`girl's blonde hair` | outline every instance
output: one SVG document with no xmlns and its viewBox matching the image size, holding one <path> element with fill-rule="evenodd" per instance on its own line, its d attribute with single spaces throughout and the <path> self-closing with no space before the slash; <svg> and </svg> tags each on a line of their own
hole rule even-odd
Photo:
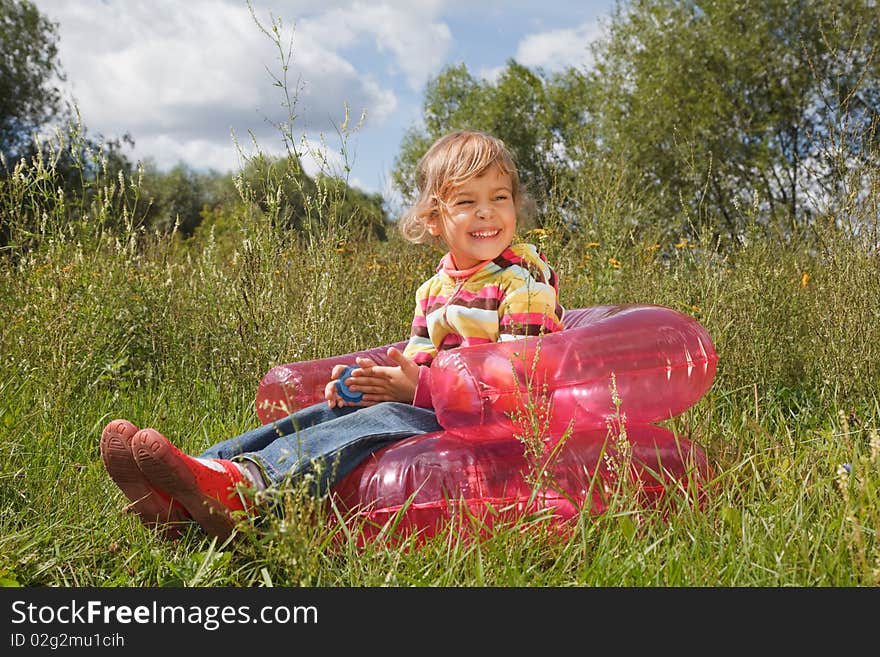
<svg viewBox="0 0 880 657">
<path fill-rule="evenodd" d="M 468 181 L 485 173 L 490 167 L 495 166 L 510 178 L 513 200 L 518 212 L 524 208 L 523 197 L 518 174 L 512 155 L 501 140 L 479 131 L 455 131 L 436 140 L 419 161 L 416 172 L 418 198 L 398 221 L 398 227 L 406 239 L 415 243 L 433 243 L 439 246 L 439 239 L 430 234 L 427 227 L 428 221 L 433 217 L 438 216 L 453 190 Z"/>
</svg>

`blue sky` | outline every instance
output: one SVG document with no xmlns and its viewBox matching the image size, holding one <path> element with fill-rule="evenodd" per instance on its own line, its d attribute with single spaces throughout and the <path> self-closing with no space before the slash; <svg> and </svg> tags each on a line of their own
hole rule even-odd
<svg viewBox="0 0 880 657">
<path fill-rule="evenodd" d="M 299 91 L 293 132 L 299 147 L 315 155 L 305 157 L 308 170 L 317 171 L 324 156 L 331 172 L 339 172 L 342 158 L 336 129 L 349 105 L 353 125 L 366 110 L 366 120 L 347 145 L 352 184 L 390 198 L 389 175 L 404 132 L 420 120 L 425 83 L 449 64 L 465 63 L 473 75 L 490 78 L 512 57 L 526 66 L 548 70 L 590 65 L 587 44 L 599 34 L 615 0 L 557 1 L 486 1 L 386 0 L 382 2 L 317 0 L 252 0 L 253 11 L 262 24 L 271 28 L 273 17 L 282 23 L 281 43 L 293 45 L 288 88 Z M 261 33 L 245 0 L 34 0 L 40 11 L 58 24 L 60 62 L 66 74 L 65 91 L 76 104 L 91 135 L 112 138 L 129 132 L 135 141 L 132 159 L 150 159 L 164 170 L 182 161 L 197 169 L 236 170 L 242 163 L 232 135 L 246 152 L 253 152 L 251 132 L 260 150 L 271 153 L 281 152 L 281 133 L 270 123 L 283 118 L 282 97 L 268 70 L 281 75 L 278 51 L 270 38 Z"/>
</svg>

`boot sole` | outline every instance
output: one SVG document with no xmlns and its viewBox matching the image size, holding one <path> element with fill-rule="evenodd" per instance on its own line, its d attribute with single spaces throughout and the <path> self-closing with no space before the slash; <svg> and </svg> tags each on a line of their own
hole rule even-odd
<svg viewBox="0 0 880 657">
<path fill-rule="evenodd" d="M 107 425 L 101 434 L 100 449 L 103 464 L 110 477 L 122 491 L 129 501 L 125 511 L 137 514 L 144 525 L 158 530 L 168 539 L 178 538 L 190 520 L 174 505 L 166 504 L 154 494 L 154 490 L 149 481 L 139 468 L 132 452 L 131 442 L 138 429 L 132 424 L 120 421 L 114 421 Z"/>
</svg>

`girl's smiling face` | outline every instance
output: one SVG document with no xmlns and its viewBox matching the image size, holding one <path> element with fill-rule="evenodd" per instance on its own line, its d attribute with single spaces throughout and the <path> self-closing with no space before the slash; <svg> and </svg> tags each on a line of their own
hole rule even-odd
<svg viewBox="0 0 880 657">
<path fill-rule="evenodd" d="M 448 248 L 458 269 L 468 269 L 482 262 L 494 259 L 511 244 L 516 228 L 516 210 L 510 177 L 497 166 L 492 166 L 483 173 L 469 180 L 452 190 L 445 205 L 441 205 L 439 216 L 432 217 L 427 224 L 430 234 L 443 240 Z"/>
</svg>

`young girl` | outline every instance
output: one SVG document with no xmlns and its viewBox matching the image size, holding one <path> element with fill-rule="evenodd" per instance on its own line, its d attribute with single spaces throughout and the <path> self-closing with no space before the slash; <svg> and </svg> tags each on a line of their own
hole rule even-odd
<svg viewBox="0 0 880 657">
<path fill-rule="evenodd" d="M 480 132 L 458 131 L 437 139 L 420 161 L 417 170 L 418 200 L 398 224 L 407 240 L 417 243 L 434 243 L 446 250 L 435 275 L 418 287 L 410 340 L 403 352 L 391 347 L 387 352 L 394 366 L 381 366 L 367 358 L 357 358 L 357 367 L 344 382 L 352 392 L 364 395 L 359 403 L 344 400 L 335 385 L 346 366 L 335 365 L 325 389 L 325 402 L 300 410 L 284 419 L 214 445 L 197 457 L 186 455 L 154 428 L 139 429 L 127 420 L 114 420 L 105 427 L 101 439 L 101 454 L 107 471 L 131 502 L 129 507 L 145 523 L 174 538 L 193 519 L 208 534 L 225 539 L 235 527 L 235 512 L 247 512 L 253 495 L 243 495 L 242 488 L 254 493 L 284 481 L 311 474 L 310 491 L 323 495 L 373 452 L 394 441 L 442 429 L 433 412 L 427 367 L 438 351 L 560 330 L 563 310 L 558 303 L 557 276 L 532 244 L 512 244 L 523 197 L 513 159 L 502 141 Z"/>
</svg>

